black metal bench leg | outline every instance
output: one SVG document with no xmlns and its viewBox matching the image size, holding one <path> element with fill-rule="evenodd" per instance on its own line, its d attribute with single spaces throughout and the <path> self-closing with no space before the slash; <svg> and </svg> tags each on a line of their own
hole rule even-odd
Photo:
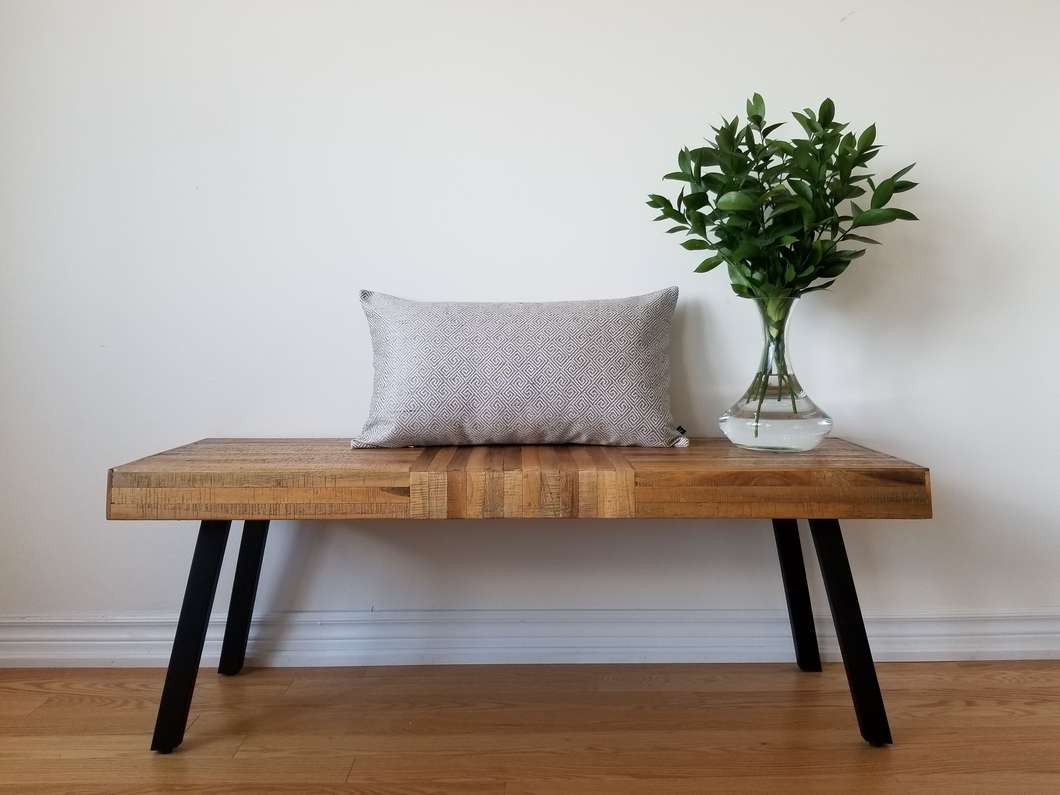
<svg viewBox="0 0 1060 795">
<path fill-rule="evenodd" d="M 202 521 L 198 536 L 165 681 L 154 732 L 151 749 L 166 754 L 179 746 L 183 739 L 218 579 L 231 521 Z"/>
<path fill-rule="evenodd" d="M 267 536 L 269 521 L 244 521 L 233 586 L 218 670 L 223 675 L 235 675 L 241 671 L 244 664 L 254 604 Z"/>
<path fill-rule="evenodd" d="M 772 519 L 785 592 L 797 663 L 802 671 L 820 672 L 822 667 L 807 581 L 807 577 L 796 519 Z"/>
<path fill-rule="evenodd" d="M 809 524 L 816 549 L 859 726 L 863 738 L 875 747 L 893 743 L 849 563 L 838 520 L 833 519 L 811 520 Z"/>
</svg>

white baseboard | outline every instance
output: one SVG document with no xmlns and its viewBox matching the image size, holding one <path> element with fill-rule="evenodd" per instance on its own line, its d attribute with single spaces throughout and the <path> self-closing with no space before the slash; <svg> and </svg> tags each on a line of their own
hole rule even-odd
<svg viewBox="0 0 1060 795">
<path fill-rule="evenodd" d="M 256 615 L 247 654 L 249 665 L 300 666 L 440 664 L 683 662 L 781 662 L 795 659 L 787 617 L 783 610 L 440 610 L 303 612 Z M 930 614 L 868 617 L 865 622 L 876 661 L 1060 658 L 1060 613 L 1030 611 L 1015 613 Z M 174 615 L 144 616 L 0 616 L 0 666 L 165 666 L 177 623 Z M 202 664 L 216 664 L 223 630 L 223 615 L 217 613 L 211 622 Z M 837 661 L 839 652 L 829 617 L 819 614 L 817 621 L 823 657 Z"/>
</svg>

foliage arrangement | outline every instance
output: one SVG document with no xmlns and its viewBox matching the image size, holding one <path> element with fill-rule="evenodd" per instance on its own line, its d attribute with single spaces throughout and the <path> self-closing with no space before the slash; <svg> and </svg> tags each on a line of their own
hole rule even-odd
<svg viewBox="0 0 1060 795">
<path fill-rule="evenodd" d="M 790 401 L 792 414 L 799 414 L 798 400 L 805 397 L 787 363 L 784 328 L 793 300 L 804 294 L 829 288 L 854 260 L 866 254 L 858 245 L 878 242 L 853 231 L 901 220 L 918 220 L 910 211 L 888 206 L 895 195 L 912 189 L 917 183 L 902 179 L 914 166 L 910 165 L 876 184 L 867 166 L 881 148 L 875 141 L 875 124 L 856 135 L 836 120 L 833 100 L 825 98 L 816 113 L 811 109 L 793 113 L 806 137 L 784 140 L 770 137 L 783 123 L 767 125 L 764 99 L 757 92 L 746 104 L 746 124 L 741 127 L 737 116 L 713 129 L 715 136 L 706 146 L 679 151 L 678 170 L 663 177 L 684 183 L 675 202 L 652 193 L 647 204 L 661 212 L 655 220 L 674 222 L 668 233 L 684 233 L 687 238 L 681 245 L 688 250 L 714 252 L 697 266 L 696 272 L 707 272 L 726 262 L 732 288 L 739 296 L 757 300 L 765 324 L 767 344 L 756 377 L 740 402 L 754 415 L 754 435 L 757 439 L 765 400 Z M 868 195 L 868 207 L 863 209 L 855 200 Z"/>
<path fill-rule="evenodd" d="M 849 125 L 835 121 L 835 105 L 826 98 L 816 114 L 812 109 L 792 113 L 807 136 L 789 141 L 770 137 L 783 123 L 767 125 L 764 99 L 757 92 L 746 104 L 747 123 L 741 128 L 736 117 L 713 129 L 715 140 L 695 149 L 683 148 L 678 156 L 679 170 L 663 177 L 685 183 L 674 203 L 662 195 L 650 194 L 648 205 L 661 211 L 657 219 L 675 222 L 669 233 L 684 232 L 688 238 L 680 245 L 691 251 L 716 251 L 695 269 L 705 273 L 726 262 L 733 290 L 740 296 L 773 303 L 830 287 L 851 262 L 864 254 L 866 249 L 845 246 L 878 243 L 852 230 L 917 218 L 906 210 L 888 206 L 893 196 L 915 187 L 916 183 L 904 179 L 912 164 L 876 185 L 866 166 L 882 148 L 875 143 L 875 124 L 858 135 L 845 131 Z M 865 210 L 853 200 L 870 193 L 869 206 Z"/>
</svg>

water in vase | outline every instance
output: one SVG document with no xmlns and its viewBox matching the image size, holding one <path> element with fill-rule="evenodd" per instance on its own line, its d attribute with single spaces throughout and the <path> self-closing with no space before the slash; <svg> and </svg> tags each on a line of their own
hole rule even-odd
<svg viewBox="0 0 1060 795">
<path fill-rule="evenodd" d="M 808 451 L 817 446 L 831 431 L 833 420 L 806 395 L 792 369 L 787 348 L 788 324 L 794 302 L 790 297 L 771 301 L 756 301 L 763 321 L 764 344 L 758 370 L 746 392 L 719 420 L 720 429 L 737 446 L 753 449 L 788 452 Z"/>
</svg>

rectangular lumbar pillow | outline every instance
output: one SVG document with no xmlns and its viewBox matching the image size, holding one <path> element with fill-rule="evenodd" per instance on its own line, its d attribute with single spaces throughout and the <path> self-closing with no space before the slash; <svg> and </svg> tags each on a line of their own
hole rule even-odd
<svg viewBox="0 0 1060 795">
<path fill-rule="evenodd" d="M 678 294 L 677 286 L 625 299 L 536 303 L 418 302 L 369 291 L 360 294 L 372 337 L 375 375 L 370 415 L 353 447 L 389 447 L 488 444 L 589 444 L 594 445 L 687 446 L 688 440 L 674 424 L 670 412 L 668 348 L 671 322 Z"/>
</svg>

